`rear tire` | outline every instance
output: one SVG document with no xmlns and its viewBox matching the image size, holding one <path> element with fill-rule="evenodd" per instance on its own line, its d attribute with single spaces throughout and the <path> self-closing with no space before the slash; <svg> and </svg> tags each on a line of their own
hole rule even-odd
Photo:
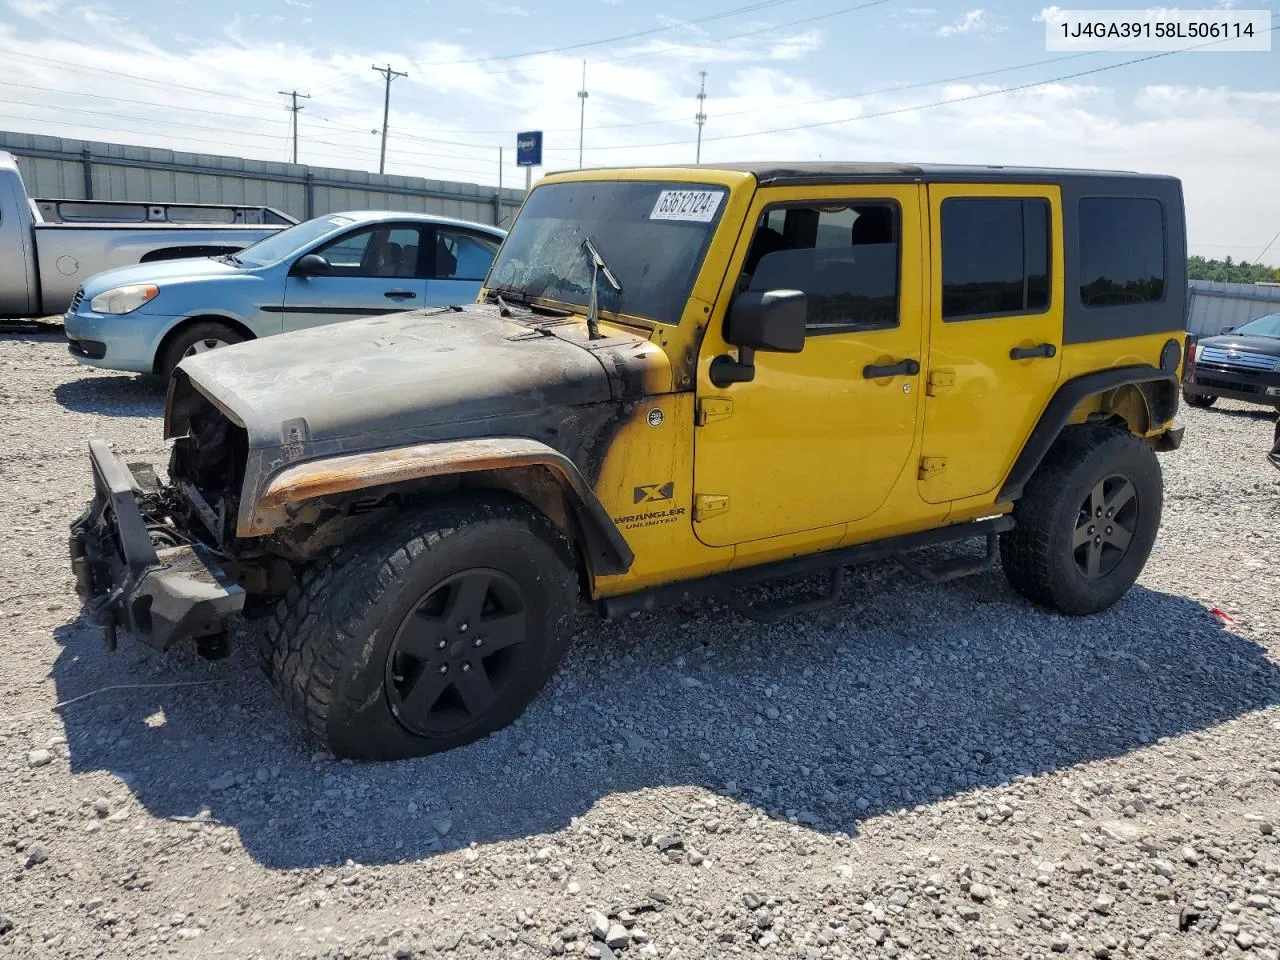
<svg viewBox="0 0 1280 960">
<path fill-rule="evenodd" d="M 1184 400 L 1189 406 L 1201 409 L 1206 409 L 1212 406 L 1216 399 L 1215 396 L 1200 394 L 1190 393 L 1184 390 L 1183 395 Z"/>
<path fill-rule="evenodd" d="M 176 367 L 185 357 L 211 349 L 232 345 L 242 342 L 246 339 L 242 333 L 225 324 L 214 321 L 200 321 L 183 329 L 164 347 L 158 370 L 159 374 L 167 380 L 171 377 Z"/>
<path fill-rule="evenodd" d="M 1034 475 L 1013 510 L 1016 528 L 1000 536 L 1002 566 L 1012 587 L 1032 601 L 1067 614 L 1080 615 L 1098 612 L 1110 607 L 1132 586 L 1147 560 L 1158 531 L 1162 508 L 1162 476 L 1157 457 L 1147 444 L 1124 429 L 1094 425 L 1068 426 Z"/>
<path fill-rule="evenodd" d="M 569 542 L 547 518 L 517 499 L 460 499 L 438 504 L 383 530 L 366 541 L 339 549 L 327 562 L 309 569 L 278 605 L 262 639 L 266 672 L 294 713 L 337 756 L 361 759 L 393 759 L 434 753 L 473 742 L 511 723 L 523 712 L 555 670 L 570 637 L 577 591 Z"/>
</svg>

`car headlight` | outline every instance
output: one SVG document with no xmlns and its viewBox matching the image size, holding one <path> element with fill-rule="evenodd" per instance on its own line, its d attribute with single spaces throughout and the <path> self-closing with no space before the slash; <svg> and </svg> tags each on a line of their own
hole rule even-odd
<svg viewBox="0 0 1280 960">
<path fill-rule="evenodd" d="M 90 307 L 93 312 L 105 314 L 127 314 L 137 309 L 158 295 L 158 288 L 151 284 L 134 284 L 111 289 L 94 297 L 91 301 Z"/>
</svg>

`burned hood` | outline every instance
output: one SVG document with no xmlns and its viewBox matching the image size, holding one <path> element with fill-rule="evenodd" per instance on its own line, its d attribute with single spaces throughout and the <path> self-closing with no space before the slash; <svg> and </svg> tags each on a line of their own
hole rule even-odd
<svg viewBox="0 0 1280 960">
<path fill-rule="evenodd" d="M 642 337 L 578 342 L 572 324 L 550 325 L 501 317 L 495 307 L 474 306 L 386 315 L 277 336 L 200 354 L 183 361 L 178 372 L 247 432 L 250 448 L 320 443 L 328 449 L 354 450 L 453 436 L 531 433 L 538 418 L 564 408 L 616 400 L 642 378 L 633 371 L 653 363 L 654 348 Z"/>
</svg>

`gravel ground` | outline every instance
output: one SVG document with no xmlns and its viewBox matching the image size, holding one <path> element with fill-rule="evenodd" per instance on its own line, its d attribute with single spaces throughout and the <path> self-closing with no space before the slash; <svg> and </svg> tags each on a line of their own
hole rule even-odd
<svg viewBox="0 0 1280 960">
<path fill-rule="evenodd" d="M 999 571 L 944 586 L 922 585 L 891 564 L 862 568 L 839 607 L 765 628 L 709 602 L 607 625 L 586 621 L 553 685 L 515 726 L 481 743 L 434 758 L 384 765 L 338 763 L 298 733 L 245 650 L 211 665 L 182 650 L 161 658 L 126 638 L 113 656 L 81 621 L 66 569 L 65 527 L 91 492 L 84 440 L 101 435 L 126 453 L 163 459 L 158 385 L 75 365 L 56 336 L 0 337 L 0 524 L 0 640 L 7 655 L 0 683 L 0 957 L 621 957 L 951 957 L 1280 956 L 1280 622 L 1275 611 L 1279 475 L 1266 461 L 1273 416 L 1228 403 L 1207 412 L 1184 409 L 1185 448 L 1163 458 L 1168 493 L 1163 531 L 1140 584 L 1110 613 L 1075 621 L 1033 608 L 1012 594 Z"/>
</svg>

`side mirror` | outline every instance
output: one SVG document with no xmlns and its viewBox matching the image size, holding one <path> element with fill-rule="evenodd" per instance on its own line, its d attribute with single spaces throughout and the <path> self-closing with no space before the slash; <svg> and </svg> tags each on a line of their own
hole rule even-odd
<svg viewBox="0 0 1280 960">
<path fill-rule="evenodd" d="M 311 253 L 303 256 L 294 263 L 291 273 L 296 276 L 311 276 L 327 274 L 330 270 L 330 264 L 324 257 L 317 254 Z"/>
<path fill-rule="evenodd" d="M 724 336 L 726 341 L 739 348 L 737 360 L 727 355 L 718 356 L 712 362 L 709 372 L 712 383 L 718 387 L 754 380 L 754 351 L 794 353 L 803 350 L 806 335 L 807 297 L 803 292 L 794 290 L 746 291 L 734 300 L 725 322 Z"/>
</svg>

